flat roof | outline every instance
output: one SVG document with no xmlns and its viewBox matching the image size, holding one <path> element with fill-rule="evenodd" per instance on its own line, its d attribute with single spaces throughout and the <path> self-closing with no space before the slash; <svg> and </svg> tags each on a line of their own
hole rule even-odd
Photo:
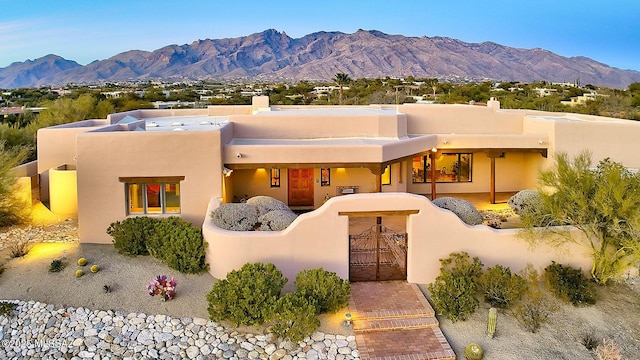
<svg viewBox="0 0 640 360">
<path fill-rule="evenodd" d="M 170 116 L 166 117 L 144 118 L 146 126 L 146 131 L 210 131 L 219 130 L 222 125 L 226 124 L 230 121 L 227 116 Z"/>
<path fill-rule="evenodd" d="M 327 146 L 380 145 L 384 145 L 404 140 L 400 138 L 381 138 L 347 137 L 345 138 L 325 138 L 303 139 L 267 139 L 245 138 L 234 138 L 226 145 L 238 145 L 253 146 L 257 145 L 266 146 L 282 145 L 299 146 Z"/>
</svg>

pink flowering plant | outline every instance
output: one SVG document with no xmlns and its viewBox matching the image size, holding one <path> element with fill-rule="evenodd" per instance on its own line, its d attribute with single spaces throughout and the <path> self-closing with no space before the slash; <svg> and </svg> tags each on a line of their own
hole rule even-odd
<svg viewBox="0 0 640 360">
<path fill-rule="evenodd" d="M 176 294 L 177 281 L 171 276 L 168 280 L 166 275 L 159 275 L 146 286 L 150 296 L 161 295 L 163 301 L 170 300 L 174 298 Z"/>
</svg>

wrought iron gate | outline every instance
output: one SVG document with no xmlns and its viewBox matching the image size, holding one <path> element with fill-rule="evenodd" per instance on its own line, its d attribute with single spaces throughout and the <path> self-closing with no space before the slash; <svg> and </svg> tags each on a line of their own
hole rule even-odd
<svg viewBox="0 0 640 360">
<path fill-rule="evenodd" d="M 407 233 L 399 233 L 381 224 L 377 224 L 369 229 L 357 235 L 350 235 L 350 281 L 373 281 L 396 280 L 406 280 L 407 269 L 406 265 L 407 261 Z"/>
</svg>

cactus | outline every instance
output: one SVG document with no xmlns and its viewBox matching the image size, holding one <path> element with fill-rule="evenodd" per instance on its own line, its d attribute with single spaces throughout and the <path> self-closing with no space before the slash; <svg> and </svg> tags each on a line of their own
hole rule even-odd
<svg viewBox="0 0 640 360">
<path fill-rule="evenodd" d="M 91 272 L 93 273 L 97 273 L 100 269 L 98 265 L 92 265 L 90 269 Z"/>
<path fill-rule="evenodd" d="M 78 278 L 84 275 L 84 271 L 82 270 L 77 270 L 75 274 Z"/>
<path fill-rule="evenodd" d="M 497 309 L 493 307 L 492 306 L 489 310 L 488 321 L 487 331 L 487 335 L 489 338 L 493 338 L 495 334 L 497 322 Z"/>
<path fill-rule="evenodd" d="M 80 266 L 85 266 L 87 264 L 87 260 L 84 258 L 80 258 L 79 260 L 78 258 L 77 264 Z"/>
<path fill-rule="evenodd" d="M 470 343 L 465 349 L 465 352 L 464 352 L 466 360 L 481 360 L 483 357 L 483 351 L 479 344 L 474 343 Z"/>
</svg>

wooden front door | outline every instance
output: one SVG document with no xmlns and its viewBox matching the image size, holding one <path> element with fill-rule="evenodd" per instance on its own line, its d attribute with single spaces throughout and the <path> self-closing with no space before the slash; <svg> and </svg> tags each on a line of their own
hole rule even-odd
<svg viewBox="0 0 640 360">
<path fill-rule="evenodd" d="M 293 206 L 314 206 L 314 196 L 313 169 L 288 169 L 288 205 Z"/>
</svg>

